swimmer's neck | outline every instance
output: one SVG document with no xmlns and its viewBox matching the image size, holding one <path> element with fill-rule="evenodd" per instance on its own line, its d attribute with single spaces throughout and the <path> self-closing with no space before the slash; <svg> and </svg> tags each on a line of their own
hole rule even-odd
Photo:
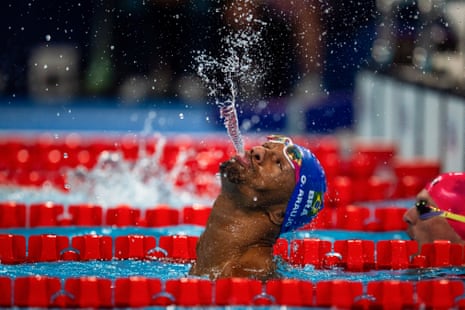
<svg viewBox="0 0 465 310">
<path fill-rule="evenodd" d="M 231 199 L 231 195 L 219 195 L 214 203 L 205 229 L 199 239 L 197 246 L 197 260 L 193 267 L 191 272 L 198 275 L 207 274 L 214 278 L 218 277 L 243 276 L 264 279 L 273 277 L 276 267 L 273 256 L 273 247 L 280 233 L 280 227 L 272 223 L 267 212 L 260 208 L 248 208 L 239 204 L 237 200 Z"/>
<path fill-rule="evenodd" d="M 236 201 L 232 201 L 226 196 L 221 195 L 215 200 L 207 226 L 212 226 L 213 231 L 225 235 L 229 235 L 230 242 L 236 242 L 247 247 L 273 247 L 280 233 L 280 226 L 275 224 L 270 220 L 270 216 L 266 211 L 266 207 L 250 207 L 242 205 L 238 205 Z"/>
</svg>

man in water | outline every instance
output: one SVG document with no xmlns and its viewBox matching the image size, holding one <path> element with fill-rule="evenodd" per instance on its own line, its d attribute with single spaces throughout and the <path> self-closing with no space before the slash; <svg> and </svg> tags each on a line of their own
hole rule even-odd
<svg viewBox="0 0 465 310">
<path fill-rule="evenodd" d="M 408 225 L 407 233 L 412 239 L 417 241 L 420 250 L 422 245 L 426 243 L 431 243 L 436 240 L 448 240 L 453 243 L 465 244 L 465 173 L 461 172 L 455 173 L 445 173 L 438 176 L 432 181 L 417 195 L 415 206 L 406 211 L 403 218 Z"/>
<path fill-rule="evenodd" d="M 267 142 L 260 146 L 253 147 L 242 156 L 236 156 L 220 165 L 221 185 L 221 192 L 215 201 L 205 230 L 200 237 L 197 246 L 197 259 L 190 271 L 191 275 L 208 276 L 213 279 L 224 277 L 249 277 L 263 280 L 276 276 L 276 264 L 273 257 L 273 247 L 280 234 L 294 230 L 310 222 L 323 207 L 323 197 L 326 190 L 326 181 L 324 171 L 316 157 L 307 149 L 294 143 L 287 137 L 274 135 L 269 137 Z"/>
</svg>

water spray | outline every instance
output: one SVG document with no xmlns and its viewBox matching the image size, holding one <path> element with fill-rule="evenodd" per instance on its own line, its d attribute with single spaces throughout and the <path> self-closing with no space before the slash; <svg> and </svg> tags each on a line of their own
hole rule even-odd
<svg viewBox="0 0 465 310">
<path fill-rule="evenodd" d="M 239 31 L 231 33 L 223 39 L 224 50 L 220 58 L 215 58 L 200 51 L 195 59 L 197 64 L 197 73 L 207 87 L 209 96 L 213 98 L 220 111 L 220 116 L 223 120 L 224 125 L 238 155 L 244 155 L 244 145 L 240 129 L 236 105 L 237 95 L 240 83 L 245 83 L 256 84 L 263 76 L 262 68 L 255 63 L 252 54 L 252 49 L 257 48 L 262 39 L 260 30 L 253 30 L 250 26 Z M 253 20 L 258 24 L 263 26 L 263 22 Z"/>
</svg>

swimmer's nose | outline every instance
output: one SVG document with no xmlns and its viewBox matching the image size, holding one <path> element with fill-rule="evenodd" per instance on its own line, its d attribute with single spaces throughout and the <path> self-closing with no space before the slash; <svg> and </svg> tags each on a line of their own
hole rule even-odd
<svg viewBox="0 0 465 310">
<path fill-rule="evenodd" d="M 418 218 L 416 208 L 412 207 L 413 208 L 409 208 L 404 214 L 403 217 L 403 221 L 407 223 L 409 225 L 411 225 L 415 223 L 417 216 Z"/>
<path fill-rule="evenodd" d="M 265 148 L 264 148 L 261 146 L 256 146 L 251 149 L 251 157 L 255 162 L 260 163 L 264 160 L 265 156 Z"/>
</svg>

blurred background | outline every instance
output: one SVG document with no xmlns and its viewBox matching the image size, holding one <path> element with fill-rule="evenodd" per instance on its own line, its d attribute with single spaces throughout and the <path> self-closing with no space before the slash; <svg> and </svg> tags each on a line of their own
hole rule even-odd
<svg viewBox="0 0 465 310">
<path fill-rule="evenodd" d="M 325 91 L 353 88 L 353 73 L 368 62 L 370 48 L 375 37 L 375 24 L 379 17 L 374 1 L 310 1 L 300 1 L 295 4 L 284 4 L 280 1 L 210 0 L 146 0 L 54 1 L 37 0 L 33 1 L 7 1 L 2 3 L 1 29 L 5 44 L 2 50 L 2 94 L 52 99 L 53 97 L 108 96 L 129 101 L 161 97 L 181 97 L 185 100 L 203 99 L 204 92 L 197 84 L 193 58 L 195 52 L 205 50 L 214 54 L 221 54 L 221 39 L 229 32 L 245 26 L 247 15 L 261 21 L 262 40 L 259 47 L 265 51 L 258 55 L 266 66 L 265 75 L 260 85 L 254 85 L 256 98 L 296 96 L 298 91 L 313 90 L 310 85 Z"/>
<path fill-rule="evenodd" d="M 0 130 L 73 129 L 142 131 L 143 115 L 155 110 L 158 118 L 155 130 L 224 130 L 213 98 L 197 72 L 199 63 L 194 60 L 201 53 L 221 58 L 227 50 L 224 39 L 229 34 L 250 27 L 260 33 L 260 41 L 246 53 L 259 70 L 260 79 L 242 81 L 236 97 L 241 128 L 245 133 L 272 131 L 292 133 L 336 134 L 344 132 L 369 139 L 378 139 L 399 144 L 402 156 L 440 158 L 447 163 L 446 170 L 464 169 L 465 155 L 465 57 L 465 1 L 429 0 L 325 0 L 302 0 L 289 2 L 273 0 L 99 0 L 80 1 L 29 0 L 30 1 L 1 1 L 0 31 L 3 39 L 0 61 Z"/>
</svg>

